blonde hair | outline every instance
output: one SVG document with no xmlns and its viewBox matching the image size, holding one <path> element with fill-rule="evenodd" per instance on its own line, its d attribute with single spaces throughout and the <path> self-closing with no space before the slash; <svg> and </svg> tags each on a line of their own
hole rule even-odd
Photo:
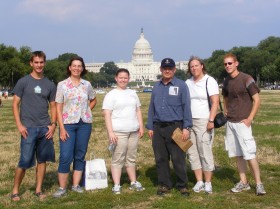
<svg viewBox="0 0 280 209">
<path fill-rule="evenodd" d="M 206 75 L 207 70 L 204 63 L 202 59 L 197 56 L 191 56 L 188 63 L 188 73 L 190 73 L 191 75 L 190 68 L 190 64 L 193 60 L 197 60 L 203 67 L 202 70 L 204 75 L 205 73 Z"/>
<path fill-rule="evenodd" d="M 224 55 L 224 60 L 227 58 L 232 58 L 235 62 L 238 61 L 236 55 L 235 55 L 231 53 L 228 53 Z"/>
</svg>

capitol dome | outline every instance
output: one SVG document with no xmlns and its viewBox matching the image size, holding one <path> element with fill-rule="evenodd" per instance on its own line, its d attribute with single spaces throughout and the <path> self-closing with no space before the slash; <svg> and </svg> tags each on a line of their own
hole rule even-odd
<svg viewBox="0 0 280 209">
<path fill-rule="evenodd" d="M 143 29 L 141 29 L 141 32 L 140 37 L 136 42 L 134 46 L 134 49 L 132 55 L 132 62 L 145 62 L 145 63 L 149 62 L 153 62 L 153 55 L 150 44 L 149 43 L 144 37 Z"/>
</svg>

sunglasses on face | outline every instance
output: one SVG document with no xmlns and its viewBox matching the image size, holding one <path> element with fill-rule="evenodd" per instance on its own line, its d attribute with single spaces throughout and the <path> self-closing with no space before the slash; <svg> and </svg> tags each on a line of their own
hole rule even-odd
<svg viewBox="0 0 280 209">
<path fill-rule="evenodd" d="M 234 63 L 232 62 L 228 62 L 223 64 L 225 65 L 223 66 L 231 65 Z"/>
</svg>

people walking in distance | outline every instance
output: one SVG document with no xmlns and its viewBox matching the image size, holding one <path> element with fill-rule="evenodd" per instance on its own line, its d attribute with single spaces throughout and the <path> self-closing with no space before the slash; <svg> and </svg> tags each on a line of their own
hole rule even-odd
<svg viewBox="0 0 280 209">
<path fill-rule="evenodd" d="M 249 75 L 239 71 L 238 68 L 239 63 L 236 56 L 230 53 L 225 55 L 223 60 L 225 69 L 228 75 L 224 81 L 222 92 L 224 99 L 224 110 L 228 120 L 226 127 L 225 145 L 228 152 L 229 157 L 235 157 L 237 162 L 237 166 L 240 178 L 240 181 L 230 190 L 236 193 L 251 189 L 249 183 L 246 177 L 247 167 L 247 161 L 250 166 L 256 185 L 256 195 L 262 195 L 267 194 L 265 190 L 260 177 L 260 171 L 258 162 L 256 158 L 256 143 L 252 134 L 252 129 L 251 125 L 260 105 L 259 90 L 253 78 Z"/>
<path fill-rule="evenodd" d="M 217 83 L 215 79 L 207 74 L 207 71 L 205 65 L 202 60 L 198 57 L 191 57 L 188 64 L 188 70 L 191 76 L 186 82 L 188 86 L 190 93 L 191 103 L 191 107 L 193 126 L 191 130 L 191 140 L 193 144 L 187 151 L 191 167 L 194 172 L 197 182 L 193 188 L 193 191 L 196 192 L 204 191 L 209 194 L 212 193 L 212 185 L 211 181 L 214 168 L 215 170 L 214 159 L 212 149 L 213 142 L 214 138 L 214 119 L 217 112 L 217 108 L 219 103 L 219 88 Z M 211 104 L 211 110 L 209 107 L 207 92 L 210 98 Z"/>
<path fill-rule="evenodd" d="M 170 58 L 166 58 L 161 61 L 160 69 L 162 77 L 154 86 L 152 92 L 148 113 L 148 119 L 146 127 L 148 130 L 148 134 L 151 139 L 155 158 L 158 181 L 159 186 L 157 192 L 158 195 L 163 195 L 169 192 L 173 186 L 171 179 L 171 174 L 169 162 L 171 158 L 177 178 L 177 181 L 175 187 L 179 190 L 182 195 L 187 196 L 189 195 L 186 163 L 186 154 L 172 139 L 172 134 L 176 128 L 180 128 L 183 132 L 182 137 L 183 142 L 188 139 L 190 135 L 190 129 L 192 126 L 192 118 L 190 106 L 190 97 L 188 88 L 184 81 L 179 79 L 174 76 L 176 69 L 174 60 Z"/>
<path fill-rule="evenodd" d="M 53 142 L 53 134 L 54 134 L 57 122 L 55 102 L 56 87 L 54 83 L 44 76 L 44 69 L 46 61 L 46 56 L 44 52 L 40 51 L 34 51 L 31 56 L 30 65 L 32 68 L 32 72 L 19 80 L 13 90 L 14 94 L 13 103 L 13 112 L 17 128 L 21 135 L 20 152 L 20 159 L 15 172 L 14 185 L 11 197 L 13 201 L 20 201 L 19 188 L 25 175 L 26 169 L 30 168 L 36 165 L 36 185 L 35 194 L 39 199 L 43 199 L 47 196 L 42 192 L 42 186 L 46 170 L 46 162 L 49 161 L 55 162 L 55 154 Z M 48 111 L 50 105 L 50 118 Z"/>
</svg>

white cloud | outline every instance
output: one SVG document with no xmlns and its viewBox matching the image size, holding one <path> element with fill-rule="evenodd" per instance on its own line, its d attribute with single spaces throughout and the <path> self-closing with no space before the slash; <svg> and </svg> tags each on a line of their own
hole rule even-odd
<svg viewBox="0 0 280 209">
<path fill-rule="evenodd" d="M 82 8 L 81 3 L 80 1 L 66 0 L 24 0 L 19 3 L 19 4 L 17 8 L 20 12 L 38 15 L 50 18 L 59 21 L 63 21 L 76 15 L 82 12 Z"/>
</svg>

